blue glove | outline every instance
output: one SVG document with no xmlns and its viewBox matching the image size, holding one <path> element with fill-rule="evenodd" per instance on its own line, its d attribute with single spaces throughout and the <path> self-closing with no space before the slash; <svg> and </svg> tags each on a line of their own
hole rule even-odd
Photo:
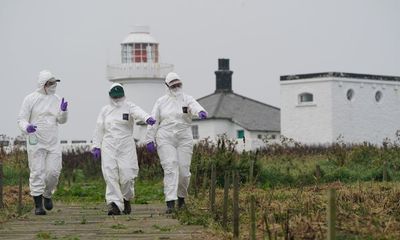
<svg viewBox="0 0 400 240">
<path fill-rule="evenodd" d="M 100 159 L 101 155 L 101 151 L 100 148 L 93 148 L 91 152 L 94 158 L 96 159 Z"/>
<path fill-rule="evenodd" d="M 154 142 L 151 142 L 147 144 L 146 147 L 147 151 L 151 153 L 154 153 L 156 149 Z"/>
<path fill-rule="evenodd" d="M 61 103 L 60 107 L 61 111 L 67 111 L 68 103 L 69 102 L 64 101 L 64 99 L 63 97 Z"/>
<path fill-rule="evenodd" d="M 146 121 L 146 122 L 148 125 L 152 125 L 156 123 L 156 121 L 153 117 L 149 117 Z"/>
<path fill-rule="evenodd" d="M 27 126 L 26 130 L 28 133 L 32 133 L 36 131 L 37 126 L 31 124 Z"/>
<path fill-rule="evenodd" d="M 204 111 L 200 111 L 199 114 L 198 113 L 200 119 L 206 119 L 207 117 L 207 113 Z"/>
</svg>

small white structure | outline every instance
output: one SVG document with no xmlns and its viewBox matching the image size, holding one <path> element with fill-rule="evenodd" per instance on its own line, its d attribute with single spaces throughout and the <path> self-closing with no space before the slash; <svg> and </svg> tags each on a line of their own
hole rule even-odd
<svg viewBox="0 0 400 240">
<path fill-rule="evenodd" d="M 159 97 L 165 94 L 166 88 L 164 82 L 165 77 L 169 72 L 173 71 L 173 64 L 159 63 L 159 43 L 150 35 L 149 26 L 136 26 L 135 31 L 130 33 L 121 43 L 121 64 L 107 65 L 107 79 L 112 82 L 117 82 L 123 85 L 126 97 L 149 113 L 150 113 L 155 102 Z M 144 124 L 139 122 L 135 124 L 134 133 L 135 138 L 139 140 L 143 140 L 146 129 Z"/>
<path fill-rule="evenodd" d="M 280 134 L 280 109 L 235 93 L 232 90 L 232 76 L 233 72 L 229 68 L 229 59 L 219 59 L 218 71 L 215 71 L 216 77 L 216 89 L 214 93 L 196 100 L 208 111 L 208 119 L 199 121 L 197 120 L 193 121 L 192 130 L 194 139 L 203 139 L 208 137 L 212 140 L 216 140 L 219 135 L 225 134 L 229 139 L 238 140 L 237 150 L 252 150 L 266 145 L 263 141 L 266 137 L 272 139 L 278 139 Z"/>
<path fill-rule="evenodd" d="M 348 143 L 361 143 L 365 141 L 375 144 L 382 144 L 385 139 L 396 140 L 396 131 L 400 129 L 400 77 L 373 75 L 336 72 L 320 73 L 281 76 L 280 80 L 281 86 L 281 121 L 282 135 L 302 143 L 311 144 L 330 144 L 339 140 Z"/>
</svg>

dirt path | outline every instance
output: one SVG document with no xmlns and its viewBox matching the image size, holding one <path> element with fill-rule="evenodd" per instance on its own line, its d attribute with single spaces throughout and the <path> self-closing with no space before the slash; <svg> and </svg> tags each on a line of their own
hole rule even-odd
<svg viewBox="0 0 400 240">
<path fill-rule="evenodd" d="M 33 212 L 28 214 L 22 218 L 12 220 L 0 225 L 0 239 L 69 239 L 73 240 L 84 239 L 202 239 L 203 226 L 188 226 L 182 225 L 175 219 L 168 215 L 163 214 L 165 209 L 164 205 L 132 205 L 133 210 L 133 214 L 129 215 L 113 216 L 107 216 L 105 204 L 93 204 L 86 206 L 75 204 L 56 203 L 54 209 L 44 216 L 35 216 Z"/>
</svg>

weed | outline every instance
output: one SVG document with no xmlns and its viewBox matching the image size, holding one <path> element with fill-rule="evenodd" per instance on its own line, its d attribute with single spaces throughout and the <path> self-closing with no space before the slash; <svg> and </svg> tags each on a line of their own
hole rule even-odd
<svg viewBox="0 0 400 240">
<path fill-rule="evenodd" d="M 172 227 L 164 226 L 160 226 L 156 224 L 155 223 L 152 227 L 160 231 L 161 232 L 168 232 L 172 231 Z"/>
<path fill-rule="evenodd" d="M 53 224 L 56 225 L 65 225 L 65 221 L 63 220 L 56 220 L 56 222 L 55 220 Z"/>
<path fill-rule="evenodd" d="M 44 239 L 54 239 L 54 237 L 48 232 L 43 232 L 41 231 L 36 234 L 36 239 L 41 239 L 39 240 Z"/>
<path fill-rule="evenodd" d="M 85 216 L 83 215 L 81 220 L 80 223 L 81 224 L 87 224 L 87 220 Z"/>
<path fill-rule="evenodd" d="M 119 224 L 115 224 L 110 227 L 113 229 L 125 229 L 128 227 L 122 224 L 118 223 Z"/>
</svg>

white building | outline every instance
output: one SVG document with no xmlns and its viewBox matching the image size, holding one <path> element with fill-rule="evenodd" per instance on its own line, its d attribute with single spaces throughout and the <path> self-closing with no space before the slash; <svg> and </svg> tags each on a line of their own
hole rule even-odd
<svg viewBox="0 0 400 240">
<path fill-rule="evenodd" d="M 280 77 L 281 89 L 281 121 L 282 135 L 300 142 L 309 144 L 324 143 L 332 143 L 338 140 L 350 143 L 361 143 L 365 141 L 376 144 L 381 144 L 385 138 L 396 140 L 396 131 L 400 129 L 400 77 L 334 72 L 318 73 L 284 76 Z"/>
<path fill-rule="evenodd" d="M 218 71 L 215 71 L 216 77 L 216 89 L 214 93 L 196 100 L 206 109 L 209 115 L 208 119 L 199 121 L 195 120 L 193 123 L 192 130 L 194 139 L 203 139 L 209 137 L 214 141 L 220 134 L 226 134 L 229 139 L 234 139 L 238 140 L 237 150 L 241 149 L 252 150 L 264 145 L 263 138 L 268 137 L 272 139 L 279 138 L 280 130 L 280 109 L 235 93 L 232 90 L 232 76 L 233 72 L 229 69 L 229 59 L 219 59 Z"/>
<path fill-rule="evenodd" d="M 107 77 L 109 81 L 121 83 L 124 87 L 126 98 L 132 101 L 147 112 L 150 113 L 154 104 L 159 97 L 165 94 L 165 87 L 164 80 L 167 73 L 173 71 L 173 64 L 159 63 L 159 43 L 150 35 L 149 26 L 136 26 L 135 31 L 130 33 L 121 43 L 121 63 L 107 66 Z M 139 122 L 135 124 L 134 133 L 136 139 L 143 140 L 147 126 Z"/>
</svg>

